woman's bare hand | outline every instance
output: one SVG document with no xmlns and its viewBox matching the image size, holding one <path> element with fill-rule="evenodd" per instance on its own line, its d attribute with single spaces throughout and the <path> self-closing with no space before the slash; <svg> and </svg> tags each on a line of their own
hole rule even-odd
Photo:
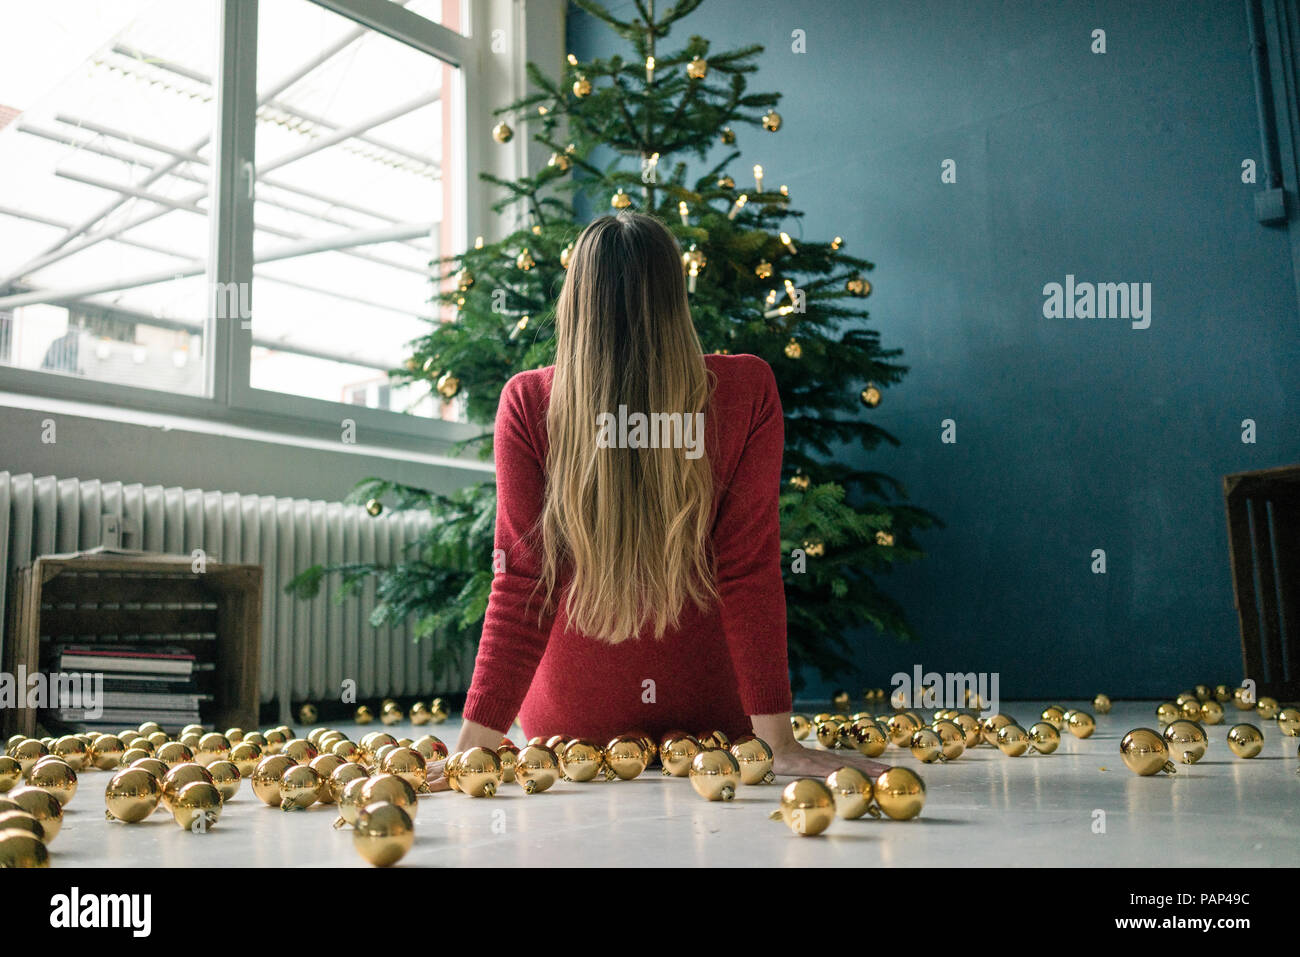
<svg viewBox="0 0 1300 957">
<path fill-rule="evenodd" d="M 889 765 L 868 759 L 852 751 L 838 750 L 818 750 L 800 745 L 796 743 L 774 751 L 773 773 L 779 776 L 810 777 L 823 778 L 839 768 L 849 766 L 857 769 L 872 778 L 889 769 Z"/>
</svg>

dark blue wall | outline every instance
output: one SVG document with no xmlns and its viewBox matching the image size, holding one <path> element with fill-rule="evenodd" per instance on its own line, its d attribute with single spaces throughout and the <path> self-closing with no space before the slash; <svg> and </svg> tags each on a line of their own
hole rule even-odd
<svg viewBox="0 0 1300 957">
<path fill-rule="evenodd" d="M 923 639 L 914 646 L 875 636 L 864 639 L 861 672 L 836 681 L 854 690 L 921 663 L 927 670 L 1000 672 L 1002 697 L 1168 696 L 1193 683 L 1242 678 L 1220 478 L 1227 473 L 1300 461 L 1296 400 L 1300 379 L 1300 329 L 1287 233 L 1258 225 L 1239 164 L 1260 154 L 1243 4 L 1216 0 L 1159 4 L 814 0 L 709 0 L 669 38 L 669 49 L 696 32 L 722 50 L 758 42 L 766 47 L 751 89 L 782 92 L 780 133 L 738 130 L 743 162 L 731 174 L 742 184 L 760 161 L 772 186 L 786 182 L 810 237 L 844 236 L 848 250 L 876 261 L 871 319 L 914 369 L 871 415 L 902 439 L 902 448 L 873 454 L 870 466 L 900 475 L 915 501 L 942 515 L 948 528 L 927 535 L 928 559 L 888 581 Z M 1071 273 L 1081 280 L 1152 283 L 1151 328 L 1136 331 L 1124 320 L 1044 319 L 1043 286 Z M 620 48 L 602 24 L 570 7 L 569 48 L 583 59 Z M 1258 445 L 1242 444 L 1240 424 L 1247 417 L 1258 422 Z M 956 419 L 958 444 L 940 444 L 940 421 Z M 1090 572 L 1092 549 L 1106 549 L 1107 574 Z M 1092 29 L 1105 29 L 1108 53 L 1090 53 Z M 807 53 L 791 53 L 791 30 L 806 30 Z M 940 183 L 941 162 L 956 160 L 957 183 Z M 631 3 L 615 3 L 614 11 L 631 18 Z"/>
</svg>

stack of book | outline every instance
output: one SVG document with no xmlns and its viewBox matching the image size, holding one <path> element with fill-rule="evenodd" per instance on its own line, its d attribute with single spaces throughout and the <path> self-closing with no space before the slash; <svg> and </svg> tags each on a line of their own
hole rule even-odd
<svg viewBox="0 0 1300 957">
<path fill-rule="evenodd" d="M 79 725 L 88 730 L 100 728 L 120 728 L 153 720 L 167 730 L 201 722 L 199 711 L 201 702 L 211 700 L 211 695 L 199 693 L 195 655 L 182 648 L 154 646 L 92 645 L 57 645 L 49 670 L 56 673 L 51 683 L 58 691 L 57 708 L 53 716 L 61 723 Z"/>
</svg>

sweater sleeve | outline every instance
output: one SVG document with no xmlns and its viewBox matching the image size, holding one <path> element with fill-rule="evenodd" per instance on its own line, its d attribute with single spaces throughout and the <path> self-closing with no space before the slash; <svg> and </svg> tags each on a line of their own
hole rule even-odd
<svg viewBox="0 0 1300 957">
<path fill-rule="evenodd" d="M 713 533 L 716 561 L 716 582 L 721 600 L 721 616 L 725 637 L 738 679 L 740 698 L 747 714 L 778 714 L 790 711 L 792 699 L 788 667 L 786 606 L 782 573 L 778 499 L 784 442 L 783 412 L 772 368 L 758 359 L 760 388 L 748 434 L 731 483 L 721 496 Z"/>
<path fill-rule="evenodd" d="M 518 377 L 509 381 L 502 392 L 494 429 L 494 449 L 497 483 L 497 509 L 495 529 L 494 574 L 472 678 L 464 710 L 464 718 L 505 733 L 518 713 L 547 645 L 553 614 L 544 615 L 539 624 L 538 612 L 544 592 L 538 585 L 541 573 L 541 556 L 534 536 L 544 497 L 544 465 L 529 433 Z"/>
</svg>

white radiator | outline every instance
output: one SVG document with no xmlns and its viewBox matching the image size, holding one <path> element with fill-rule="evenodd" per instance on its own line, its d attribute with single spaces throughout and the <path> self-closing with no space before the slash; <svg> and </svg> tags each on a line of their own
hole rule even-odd
<svg viewBox="0 0 1300 957">
<path fill-rule="evenodd" d="M 281 721 L 292 725 L 291 705 L 304 701 L 338 701 L 344 680 L 355 680 L 358 699 L 415 695 L 462 689 L 469 675 L 432 675 L 426 651 L 413 640 L 411 626 L 375 629 L 368 620 L 376 600 L 373 581 L 341 604 L 333 599 L 337 576 L 330 577 L 315 600 L 301 600 L 285 594 L 282 588 L 296 573 L 315 564 L 354 561 L 396 562 L 404 555 L 403 547 L 429 525 L 424 512 L 388 512 L 373 518 L 360 506 L 285 498 L 0 472 L 0 623 L 6 622 L 6 592 L 14 569 L 29 564 L 36 556 L 107 546 L 180 554 L 202 549 L 209 560 L 263 566 L 260 696 L 263 703 L 276 701 Z"/>
</svg>

